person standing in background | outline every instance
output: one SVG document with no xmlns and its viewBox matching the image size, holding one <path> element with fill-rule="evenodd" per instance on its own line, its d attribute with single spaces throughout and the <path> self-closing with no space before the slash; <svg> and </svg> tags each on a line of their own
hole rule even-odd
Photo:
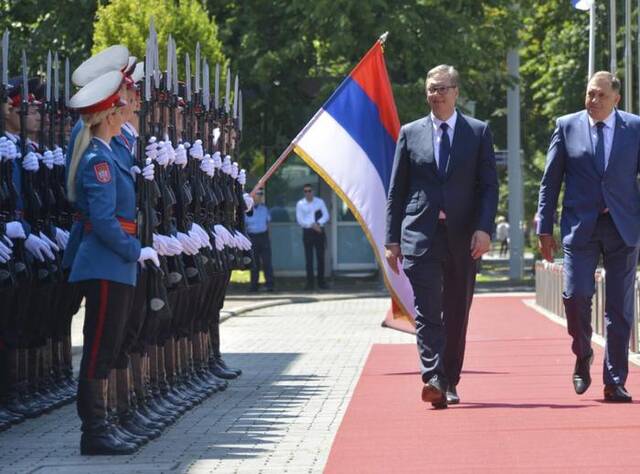
<svg viewBox="0 0 640 474">
<path fill-rule="evenodd" d="M 259 287 L 259 274 L 261 267 L 264 272 L 267 292 L 274 292 L 274 285 L 269 228 L 269 224 L 271 221 L 271 215 L 269 209 L 264 203 L 264 189 L 259 189 L 256 193 L 254 199 L 254 205 L 251 211 L 245 214 L 245 223 L 247 233 L 251 241 L 254 255 L 251 268 L 251 281 L 250 292 L 257 292 Z"/>
<path fill-rule="evenodd" d="M 317 263 L 317 280 L 319 289 L 326 289 L 327 287 L 324 277 L 324 254 L 326 239 L 324 231 L 324 226 L 328 223 L 330 216 L 326 205 L 322 199 L 314 196 L 312 185 L 307 183 L 303 186 L 304 198 L 298 201 L 296 208 L 296 219 L 298 224 L 302 227 L 303 233 L 303 242 L 305 251 L 306 271 L 306 289 L 311 291 L 314 287 L 313 254 L 315 248 Z"/>
</svg>

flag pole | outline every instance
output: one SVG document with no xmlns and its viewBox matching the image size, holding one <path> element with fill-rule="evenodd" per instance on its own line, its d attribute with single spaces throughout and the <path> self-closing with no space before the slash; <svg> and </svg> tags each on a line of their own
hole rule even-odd
<svg viewBox="0 0 640 474">
<path fill-rule="evenodd" d="M 615 75 L 617 70 L 617 51 L 616 32 L 617 28 L 616 21 L 616 0 L 610 0 L 610 72 Z"/>
<path fill-rule="evenodd" d="M 589 79 L 594 74 L 595 70 L 595 44 L 596 22 L 595 23 L 596 16 L 595 5 L 595 1 L 591 3 L 589 11 L 589 48 L 588 69 L 588 73 Z"/>
<path fill-rule="evenodd" d="M 625 40 L 624 63 L 625 74 L 624 95 L 625 111 L 631 113 L 633 107 L 632 103 L 633 97 L 632 72 L 632 50 L 631 27 L 631 0 L 625 0 Z"/>
</svg>

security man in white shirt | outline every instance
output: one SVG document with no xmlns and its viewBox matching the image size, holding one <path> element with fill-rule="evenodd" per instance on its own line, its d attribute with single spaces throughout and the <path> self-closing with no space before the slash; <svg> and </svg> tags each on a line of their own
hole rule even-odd
<svg viewBox="0 0 640 474">
<path fill-rule="evenodd" d="M 304 198 L 298 201 L 296 208 L 296 220 L 303 230 L 303 242 L 305 251 L 306 271 L 306 276 L 307 280 L 306 289 L 311 291 L 314 287 L 313 254 L 315 248 L 317 263 L 317 280 L 319 289 L 326 289 L 327 287 L 324 278 L 324 254 L 326 239 L 324 231 L 324 226 L 328 223 L 330 216 L 327 208 L 322 198 L 314 197 L 312 185 L 307 183 L 303 186 L 304 194 Z"/>
</svg>

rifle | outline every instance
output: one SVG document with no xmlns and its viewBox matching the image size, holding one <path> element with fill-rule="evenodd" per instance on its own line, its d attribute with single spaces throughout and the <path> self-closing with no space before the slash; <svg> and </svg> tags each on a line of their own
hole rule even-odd
<svg viewBox="0 0 640 474">
<path fill-rule="evenodd" d="M 0 153 L 0 236 L 5 235 L 5 224 L 11 221 L 14 208 L 11 207 L 11 194 L 10 189 L 12 178 L 12 170 L 11 163 L 7 158 L 5 161 Z M 2 59 L 0 62 L 0 102 L 2 108 L 7 101 L 8 73 L 7 74 L 8 61 L 8 31 L 5 31 L 2 40 Z M 11 259 L 5 263 L 0 263 L 0 288 L 13 287 L 16 283 L 16 272 L 14 260 Z M 0 137 L 5 137 L 5 113 L 3 108 L 0 112 Z"/>
<path fill-rule="evenodd" d="M 153 200 L 151 183 L 139 173 L 137 185 L 137 213 L 138 237 L 143 247 L 152 246 L 155 212 L 152 200 Z M 163 281 L 164 275 L 160 268 L 149 262 L 146 265 L 144 270 L 147 274 L 147 309 L 154 315 L 162 319 L 167 319 L 171 317 L 166 290 Z M 141 103 L 139 113 L 139 138 L 137 142 L 137 155 L 141 170 L 146 164 L 146 145 L 150 140 L 147 130 L 147 125 L 149 110 L 149 102 L 151 98 L 151 80 L 150 73 L 151 67 L 150 46 L 148 41 L 145 62 L 145 75 L 143 81 L 143 90 L 141 96 Z"/>
<path fill-rule="evenodd" d="M 36 173 L 23 170 L 22 175 L 22 187 L 24 199 L 24 216 L 31 227 L 31 232 L 37 235 L 42 231 L 42 222 L 41 218 L 42 200 L 34 181 L 34 177 Z M 22 88 L 21 103 L 19 115 L 20 119 L 20 151 L 22 158 L 28 154 L 28 141 L 27 118 L 29 111 L 29 99 L 28 70 L 25 50 L 22 50 Z M 52 282 L 57 268 L 53 263 L 47 259 L 43 262 L 36 258 L 33 265 L 38 282 L 44 284 Z"/>
</svg>

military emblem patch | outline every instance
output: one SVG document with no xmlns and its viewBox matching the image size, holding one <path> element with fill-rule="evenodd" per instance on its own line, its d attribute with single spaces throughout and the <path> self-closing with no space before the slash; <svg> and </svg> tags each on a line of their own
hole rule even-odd
<svg viewBox="0 0 640 474">
<path fill-rule="evenodd" d="M 111 177 L 110 170 L 108 164 L 103 162 L 98 164 L 94 165 L 94 171 L 98 182 L 103 183 L 107 183 L 111 182 Z"/>
</svg>

